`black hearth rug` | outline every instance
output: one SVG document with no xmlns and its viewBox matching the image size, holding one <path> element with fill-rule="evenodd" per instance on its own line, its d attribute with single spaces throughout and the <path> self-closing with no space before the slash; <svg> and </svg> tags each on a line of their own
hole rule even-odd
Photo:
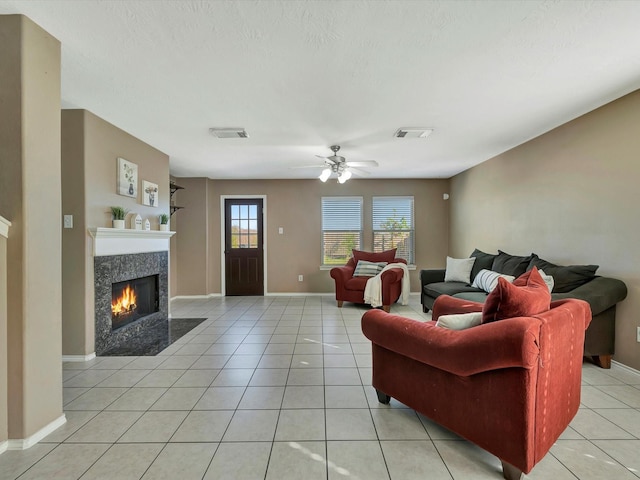
<svg viewBox="0 0 640 480">
<path fill-rule="evenodd" d="M 205 318 L 171 318 L 169 322 L 169 326 L 168 330 L 162 330 L 154 332 L 151 334 L 146 334 L 141 338 L 132 338 L 126 343 L 105 352 L 100 356 L 155 356 L 174 342 L 207 319 Z"/>
</svg>

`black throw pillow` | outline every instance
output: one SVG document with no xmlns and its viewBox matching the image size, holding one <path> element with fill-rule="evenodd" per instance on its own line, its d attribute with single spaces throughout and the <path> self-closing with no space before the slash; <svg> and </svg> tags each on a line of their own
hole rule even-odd
<svg viewBox="0 0 640 480">
<path fill-rule="evenodd" d="M 498 250 L 498 254 L 494 260 L 491 270 L 516 277 L 516 278 L 525 273 L 533 257 L 533 254 L 525 257 L 523 256 L 514 256 L 500 250 Z"/>
<path fill-rule="evenodd" d="M 535 255 L 529 264 L 528 269 L 532 269 L 535 265 L 539 270 L 542 269 L 546 275 L 552 276 L 554 280 L 554 285 L 552 293 L 567 293 L 589 282 L 595 277 L 595 273 L 599 267 L 598 265 L 580 265 L 560 266 L 542 259 Z"/>
</svg>

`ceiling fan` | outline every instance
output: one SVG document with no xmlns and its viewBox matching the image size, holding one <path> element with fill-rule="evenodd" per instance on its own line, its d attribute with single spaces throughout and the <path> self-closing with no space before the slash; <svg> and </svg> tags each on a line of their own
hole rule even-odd
<svg viewBox="0 0 640 480">
<path fill-rule="evenodd" d="M 325 161 L 322 165 L 314 165 L 298 167 L 293 168 L 324 168 L 318 178 L 325 183 L 331 175 L 335 173 L 338 177 L 338 182 L 342 184 L 348 180 L 354 174 L 361 176 L 371 175 L 370 173 L 357 167 L 378 167 L 377 161 L 346 161 L 345 157 L 338 155 L 340 149 L 340 145 L 334 145 L 330 147 L 334 155 L 326 156 L 315 155 Z"/>
</svg>

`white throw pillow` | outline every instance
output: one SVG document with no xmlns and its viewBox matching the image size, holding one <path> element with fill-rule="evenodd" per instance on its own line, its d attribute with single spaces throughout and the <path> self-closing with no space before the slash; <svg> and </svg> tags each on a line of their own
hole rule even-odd
<svg viewBox="0 0 640 480">
<path fill-rule="evenodd" d="M 446 270 L 445 275 L 445 282 L 452 282 L 454 281 L 466 283 L 470 283 L 470 275 L 476 258 L 474 257 L 462 259 L 456 259 L 447 256 Z"/>
<path fill-rule="evenodd" d="M 472 286 L 475 288 L 481 289 L 490 294 L 496 287 L 498 283 L 498 278 L 502 277 L 511 283 L 515 280 L 514 276 L 504 274 L 486 269 L 481 269 L 478 273 L 474 279 Z"/>
<path fill-rule="evenodd" d="M 480 325 L 482 322 L 482 312 L 472 312 L 472 313 L 441 315 L 436 323 L 436 326 L 453 330 L 462 330 Z"/>
<path fill-rule="evenodd" d="M 549 292 L 552 292 L 554 285 L 554 280 L 552 276 L 550 275 L 545 274 L 543 270 L 539 269 L 538 270 L 538 271 L 547 286 L 549 290 Z"/>
</svg>

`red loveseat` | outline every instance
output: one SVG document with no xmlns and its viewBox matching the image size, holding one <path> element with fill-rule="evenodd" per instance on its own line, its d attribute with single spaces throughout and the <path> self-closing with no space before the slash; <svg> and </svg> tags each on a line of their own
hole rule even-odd
<svg viewBox="0 0 640 480">
<path fill-rule="evenodd" d="M 345 266 L 331 268 L 330 275 L 335 281 L 337 306 L 341 309 L 344 301 L 364 304 L 364 292 L 368 277 L 353 277 L 358 260 L 364 260 L 370 262 L 407 263 L 405 259 L 395 257 L 396 249 L 383 252 L 373 253 L 353 250 L 353 255 Z M 382 299 L 382 307 L 384 311 L 389 312 L 390 306 L 399 299 L 402 292 L 402 280 L 404 273 L 401 268 L 392 268 L 381 273 Z"/>
<path fill-rule="evenodd" d="M 530 316 L 523 316 L 497 321 L 458 331 L 437 326 L 435 321 L 422 322 L 375 310 L 367 311 L 362 318 L 362 331 L 372 342 L 373 366 L 373 384 L 382 403 L 388 403 L 392 397 L 493 454 L 502 461 L 504 479 L 522 478 L 522 472 L 527 473 L 542 459 L 576 414 L 580 403 L 583 342 L 591 317 L 589 305 L 581 300 L 568 299 L 552 302 L 548 311 Z M 434 321 L 444 314 L 482 311 L 483 305 L 447 296 L 439 296 L 433 307 Z"/>
</svg>

